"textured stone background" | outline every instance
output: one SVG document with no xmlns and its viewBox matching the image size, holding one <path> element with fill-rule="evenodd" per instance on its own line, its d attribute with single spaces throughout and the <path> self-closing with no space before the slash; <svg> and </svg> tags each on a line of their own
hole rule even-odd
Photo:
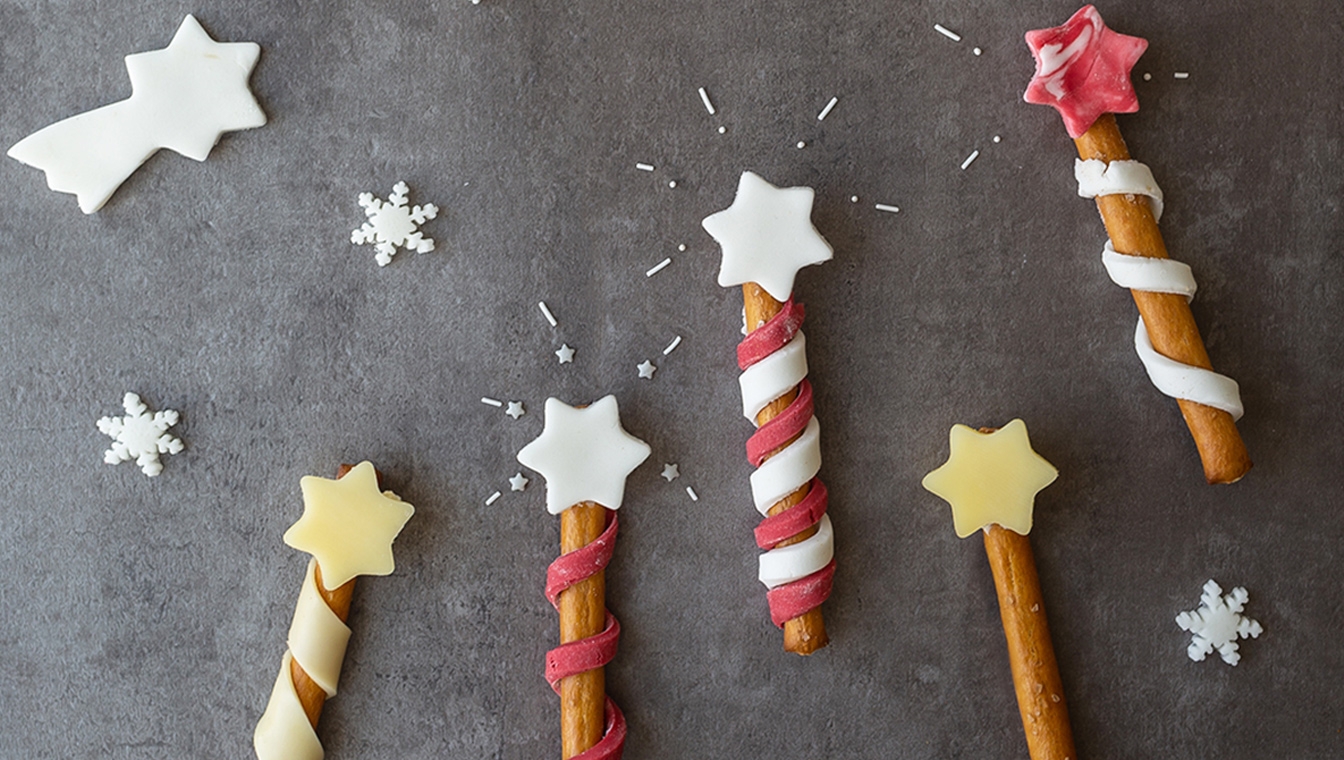
<svg viewBox="0 0 1344 760">
<path fill-rule="evenodd" d="M 1073 3 L 820 1 L 294 2 L 267 4 L 0 1 L 0 143 L 129 94 L 122 55 L 165 46 L 187 11 L 219 39 L 263 45 L 252 85 L 272 123 L 226 137 L 202 165 L 168 152 L 154 157 L 93 217 L 17 161 L 0 160 L 9 200 L 0 216 L 0 468 L 0 757 L 244 758 L 277 669 L 305 558 L 279 541 L 300 510 L 298 478 L 370 457 L 418 512 L 397 543 L 397 574 L 360 582 L 342 687 L 319 728 L 331 758 L 537 758 L 558 756 L 557 702 L 540 675 L 557 624 L 540 588 L 559 533 L 539 485 L 482 505 L 518 469 L 513 454 L 540 431 L 547 395 L 578 403 L 617 393 L 627 428 L 653 445 L 653 459 L 630 478 L 609 600 L 626 630 L 607 682 L 631 721 L 628 757 L 1008 758 L 1025 754 L 990 577 L 978 540 L 956 540 L 947 508 L 918 484 L 945 456 L 950 424 L 997 425 L 1019 415 L 1062 477 L 1038 499 L 1035 548 L 1082 757 L 1324 758 L 1344 755 L 1341 469 L 1341 126 L 1344 9 L 1335 1 L 1107 2 L 1101 9 L 1113 28 L 1151 40 L 1136 72 L 1143 111 L 1120 120 L 1135 156 L 1150 163 L 1167 193 L 1166 241 L 1201 280 L 1194 309 L 1217 367 L 1240 381 L 1248 413 L 1241 426 L 1257 466 L 1239 486 L 1208 488 L 1175 405 L 1152 389 L 1132 352 L 1133 304 L 1099 266 L 1103 227 L 1072 181 L 1073 150 L 1055 113 L 1019 101 L 1032 67 L 1022 32 L 1064 21 Z M 717 250 L 698 220 L 730 203 L 738 174 L 749 167 L 777 183 L 817 187 L 816 224 L 836 248 L 836 261 L 800 274 L 841 570 L 826 614 L 834 645 L 809 660 L 782 653 L 758 582 L 734 358 L 740 296 L 715 285 Z M 1266 626 L 1238 667 L 1188 661 L 1174 619 L 1210 577 L 1251 590 L 1248 612 Z M 426 227 L 440 250 L 377 268 L 371 250 L 350 245 L 361 190 L 384 194 L 401 178 L 444 212 Z M 125 390 L 180 412 L 186 448 L 152 481 L 131 465 L 104 466 L 96 418 L 116 413 Z M 516 423 L 478 398 L 522 399 L 530 412 Z M 579 349 L 574 365 L 559 366 L 551 352 L 563 341 Z M 669 486 L 657 476 L 663 462 L 679 462 L 683 477 Z M 638 380 L 634 365 L 649 357 L 660 367 L 654 381 Z M 561 322 L 552 330 L 534 305 L 544 298 Z M 695 93 L 703 85 L 721 111 L 709 117 Z M 965 35 L 958 45 L 933 32 L 937 21 Z M 642 273 L 667 255 L 674 263 L 652 279 Z M 833 95 L 841 100 L 824 123 L 814 117 Z"/>
</svg>

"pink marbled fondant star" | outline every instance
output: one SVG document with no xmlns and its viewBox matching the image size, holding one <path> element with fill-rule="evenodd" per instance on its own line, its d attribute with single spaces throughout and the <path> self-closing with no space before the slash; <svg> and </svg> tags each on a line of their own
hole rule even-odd
<svg viewBox="0 0 1344 760">
<path fill-rule="evenodd" d="M 1052 106 L 1060 112 L 1071 137 L 1078 138 L 1104 113 L 1130 113 L 1138 110 L 1138 101 L 1130 80 L 1130 71 L 1147 47 L 1147 41 L 1141 38 L 1120 34 L 1109 29 L 1094 6 L 1088 5 L 1079 10 L 1062 26 L 1026 32 L 1025 38 L 1036 60 L 1036 71 L 1024 95 L 1026 102 Z"/>
</svg>

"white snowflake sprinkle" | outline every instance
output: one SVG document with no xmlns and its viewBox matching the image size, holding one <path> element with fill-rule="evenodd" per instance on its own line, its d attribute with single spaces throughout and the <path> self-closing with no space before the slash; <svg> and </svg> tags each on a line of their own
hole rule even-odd
<svg viewBox="0 0 1344 760">
<path fill-rule="evenodd" d="M 96 422 L 100 431 L 114 439 L 112 446 L 105 452 L 104 461 L 110 465 L 126 461 L 135 461 L 146 476 L 157 476 L 163 469 L 159 454 L 176 454 L 183 450 L 183 443 L 177 438 L 168 434 L 167 430 L 178 422 L 179 416 L 175 410 L 166 410 L 150 414 L 148 408 L 137 394 L 128 392 L 123 399 L 125 417 L 103 417 Z"/>
<path fill-rule="evenodd" d="M 1241 614 L 1248 599 L 1248 593 L 1244 587 L 1236 587 L 1224 598 L 1220 585 L 1211 579 L 1205 584 L 1200 598 L 1201 606 L 1195 610 L 1181 612 L 1176 618 L 1176 622 L 1181 629 L 1192 633 L 1192 640 L 1186 652 L 1192 661 L 1203 661 L 1207 655 L 1217 650 L 1224 662 L 1234 666 L 1240 661 L 1237 639 L 1257 638 L 1263 630 L 1258 622 Z"/>
<path fill-rule="evenodd" d="M 418 230 L 419 226 L 437 217 L 438 207 L 433 204 L 408 206 L 408 186 L 403 182 L 398 182 L 394 187 L 387 201 L 380 200 L 371 193 L 361 193 L 358 198 L 359 205 L 363 208 L 368 219 L 361 227 L 350 234 L 352 243 L 360 245 L 374 243 L 377 252 L 375 258 L 380 267 L 388 265 L 400 246 L 423 254 L 434 250 L 434 241 Z"/>
</svg>

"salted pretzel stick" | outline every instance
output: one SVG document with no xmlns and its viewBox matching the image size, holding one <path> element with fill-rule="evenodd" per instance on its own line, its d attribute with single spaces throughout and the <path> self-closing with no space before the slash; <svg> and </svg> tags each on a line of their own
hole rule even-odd
<svg viewBox="0 0 1344 760">
<path fill-rule="evenodd" d="M 1185 399 L 1176 399 L 1199 452 L 1209 484 L 1233 483 L 1242 478 L 1251 467 L 1250 458 L 1232 416 L 1228 412 Z M 1178 294 L 1131 290 L 1134 301 L 1146 325 L 1151 342 L 1158 352 L 1182 363 L 1212 370 L 1212 365 L 1186 298 Z M 1095 200 L 1108 233 L 1117 249 L 1131 255 L 1166 259 L 1168 253 L 1147 198 L 1140 195 L 1099 195 Z M 1130 160 L 1130 155 L 1113 114 L 1104 114 L 1081 136 L 1074 140 L 1080 158 L 1108 162 Z"/>
<path fill-rule="evenodd" d="M 561 679 L 560 684 L 562 756 L 566 760 L 596 745 L 603 735 L 606 698 L 604 668 L 598 667 Z M 565 644 L 596 636 L 604 630 L 607 612 L 605 601 L 605 570 L 603 569 L 562 591 L 559 596 L 558 605 L 561 643 Z M 607 509 L 593 502 L 582 502 L 561 513 L 561 553 L 566 554 L 583 548 L 599 538 L 607 527 Z"/>
<path fill-rule="evenodd" d="M 980 428 L 979 433 L 962 425 L 952 427 L 948 462 L 926 475 L 922 485 L 951 504 L 957 534 L 964 538 L 979 530 L 983 531 L 984 546 L 994 580 L 1021 720 L 1031 760 L 1077 760 L 1060 675 L 1053 649 L 1033 553 L 1027 533 L 1031 530 L 1035 494 L 1055 480 L 1058 471 L 1031 448 L 1024 422 L 1015 419 L 1002 428 Z"/>
<path fill-rule="evenodd" d="M 808 656 L 829 644 L 821 608 L 817 607 L 789 620 L 783 626 L 785 651 Z M 742 286 L 747 328 L 750 333 L 763 325 L 781 311 L 783 304 L 772 297 L 756 283 L 747 283 Z M 756 415 L 757 426 L 763 425 L 783 412 L 798 397 L 797 387 L 771 402 Z M 806 483 L 769 508 L 768 515 L 774 516 L 799 504 L 809 492 L 811 483 Z M 776 544 L 775 548 L 799 543 L 817 534 L 818 526 L 812 525 L 801 532 Z M 795 436 L 770 454 L 777 453 L 799 437 Z"/>
<path fill-rule="evenodd" d="M 1060 675 L 1050 635 L 1033 552 L 1028 537 L 994 524 L 983 529 L 985 549 L 994 579 L 1019 709 L 1031 760 L 1064 760 L 1077 759 Z"/>
</svg>

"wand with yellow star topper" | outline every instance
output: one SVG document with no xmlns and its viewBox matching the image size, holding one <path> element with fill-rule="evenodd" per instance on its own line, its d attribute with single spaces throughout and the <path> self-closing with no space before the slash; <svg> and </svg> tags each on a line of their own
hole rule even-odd
<svg viewBox="0 0 1344 760">
<path fill-rule="evenodd" d="M 924 477 L 923 487 L 951 503 L 956 532 L 962 539 L 983 528 L 985 548 L 994 578 L 1019 708 L 1031 760 L 1076 760 L 1076 756 L 1062 685 L 1049 633 L 1035 562 L 1027 534 L 1031 528 L 1035 494 L 1055 480 L 1058 471 L 1030 447 L 1025 424 L 1017 418 L 999 430 L 983 429 L 979 432 L 963 425 L 955 425 L 950 432 L 950 455 L 947 462 Z"/>
<path fill-rule="evenodd" d="M 1135 334 L 1135 348 L 1154 386 L 1177 401 L 1201 458 L 1206 479 L 1211 484 L 1237 482 L 1251 467 L 1250 458 L 1235 423 L 1243 411 L 1237 382 L 1214 371 L 1189 305 L 1197 287 L 1189 266 L 1170 259 L 1158 226 L 1164 199 L 1147 165 L 1132 160 L 1113 113 L 1137 112 L 1139 105 L 1130 80 L 1130 70 L 1147 47 L 1147 40 L 1114 32 L 1106 26 L 1097 10 L 1088 4 L 1061 26 L 1027 32 L 1026 41 L 1036 60 L 1036 70 L 1023 98 L 1028 102 L 1057 108 L 1080 156 L 1074 165 L 1080 196 L 1094 198 L 1109 236 L 1101 258 L 1113 282 L 1130 289 L 1140 315 Z"/>
<path fill-rule="evenodd" d="M 378 473 L 368 461 L 355 466 L 341 465 L 336 481 L 310 476 L 301 479 L 305 513 L 284 535 L 285 544 L 311 554 L 288 637 L 288 645 L 270 700 L 254 731 L 254 749 L 259 760 L 321 760 L 324 752 L 315 730 L 325 699 L 334 696 L 350 631 L 346 624 L 357 575 L 388 575 L 395 569 L 391 545 L 415 510 L 390 491 L 380 492 Z"/>
</svg>

